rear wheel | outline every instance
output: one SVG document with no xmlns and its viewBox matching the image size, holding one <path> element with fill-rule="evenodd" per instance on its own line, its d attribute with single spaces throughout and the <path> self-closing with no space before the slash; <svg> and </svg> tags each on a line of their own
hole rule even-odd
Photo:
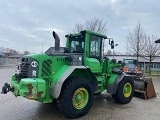
<svg viewBox="0 0 160 120">
<path fill-rule="evenodd" d="M 87 114 L 91 107 L 93 103 L 94 98 L 94 93 L 92 85 L 88 80 L 80 78 L 73 78 L 69 80 L 64 84 L 59 97 L 57 100 L 57 104 L 59 109 L 68 117 L 71 118 L 75 118 L 80 117 L 86 114 Z"/>
<path fill-rule="evenodd" d="M 112 94 L 113 99 L 117 102 L 122 104 L 126 104 L 130 102 L 133 97 L 134 91 L 134 81 L 132 79 L 124 78 L 119 84 L 117 90 L 115 94 Z"/>
</svg>

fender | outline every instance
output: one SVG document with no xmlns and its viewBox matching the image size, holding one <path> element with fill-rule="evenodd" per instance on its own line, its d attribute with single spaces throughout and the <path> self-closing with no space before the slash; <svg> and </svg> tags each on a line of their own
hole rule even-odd
<svg viewBox="0 0 160 120">
<path fill-rule="evenodd" d="M 119 84 L 122 80 L 127 78 L 131 76 L 129 76 L 125 73 L 123 72 L 119 75 L 118 75 L 112 84 L 108 84 L 107 87 L 107 93 L 114 94 L 116 93 L 117 89 Z"/>
<path fill-rule="evenodd" d="M 95 91 L 98 87 L 98 85 L 96 77 L 91 73 L 90 69 L 84 66 L 69 66 L 69 67 L 61 76 L 58 80 L 57 82 L 52 82 L 51 85 L 51 91 L 50 92 L 52 97 L 54 98 L 58 98 L 60 94 L 62 87 L 63 84 L 66 79 L 70 76 L 72 72 L 74 72 L 75 69 L 82 69 L 87 70 L 88 74 L 90 75 L 92 79 L 91 83 L 93 86 Z"/>
</svg>

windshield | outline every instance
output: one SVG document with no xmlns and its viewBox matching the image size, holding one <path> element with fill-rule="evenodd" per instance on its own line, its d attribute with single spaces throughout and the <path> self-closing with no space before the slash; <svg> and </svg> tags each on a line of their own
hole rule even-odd
<svg viewBox="0 0 160 120">
<path fill-rule="evenodd" d="M 85 37 L 82 35 L 76 35 L 78 36 L 73 36 L 69 37 L 69 52 L 74 53 L 84 53 L 84 45 Z"/>
<path fill-rule="evenodd" d="M 127 64 L 134 64 L 133 61 L 135 60 L 126 60 L 128 59 L 124 60 L 124 63 Z"/>
</svg>

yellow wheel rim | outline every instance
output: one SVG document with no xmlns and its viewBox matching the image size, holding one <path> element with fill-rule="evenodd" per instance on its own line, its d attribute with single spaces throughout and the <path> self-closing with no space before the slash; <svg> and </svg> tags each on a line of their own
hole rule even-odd
<svg viewBox="0 0 160 120">
<path fill-rule="evenodd" d="M 124 96 L 126 97 L 130 97 L 132 91 L 132 87 L 130 83 L 126 83 L 124 86 L 123 91 Z"/>
<path fill-rule="evenodd" d="M 87 90 L 88 89 L 82 88 L 77 89 L 75 92 L 74 92 L 72 100 L 73 106 L 77 109 L 81 109 L 85 107 L 88 102 L 89 98 L 89 94 Z"/>
</svg>

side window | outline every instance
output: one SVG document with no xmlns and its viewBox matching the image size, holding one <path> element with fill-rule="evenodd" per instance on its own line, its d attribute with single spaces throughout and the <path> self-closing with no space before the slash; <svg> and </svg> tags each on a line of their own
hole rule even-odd
<svg viewBox="0 0 160 120">
<path fill-rule="evenodd" d="M 99 58 L 101 57 L 101 46 L 102 38 L 94 35 L 91 35 L 90 44 L 90 57 L 94 57 Z"/>
<path fill-rule="evenodd" d="M 75 35 L 71 36 L 73 35 L 69 36 L 68 41 L 68 52 L 73 53 L 84 53 L 84 48 L 85 44 L 84 46 L 85 42 L 85 36 L 83 35 L 77 35 L 73 36 Z"/>
<path fill-rule="evenodd" d="M 84 51 L 84 42 L 80 41 L 72 41 L 71 44 L 71 52 L 83 53 Z"/>
<path fill-rule="evenodd" d="M 72 41 L 71 44 L 71 52 L 76 51 L 76 46 L 80 44 L 79 43 L 78 41 Z"/>
</svg>

